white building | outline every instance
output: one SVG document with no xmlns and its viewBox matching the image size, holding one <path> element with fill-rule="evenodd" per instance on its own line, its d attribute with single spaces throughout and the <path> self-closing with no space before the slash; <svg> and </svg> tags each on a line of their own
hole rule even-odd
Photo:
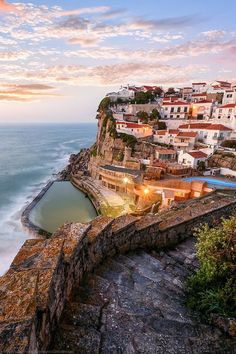
<svg viewBox="0 0 236 354">
<path fill-rule="evenodd" d="M 232 131 L 233 130 L 221 124 L 198 123 L 193 123 L 191 124 L 185 124 L 180 126 L 179 129 L 182 131 L 189 131 L 196 132 L 198 135 L 197 140 L 209 146 L 210 147 L 216 147 L 220 145 L 222 141 L 223 141 L 230 138 Z"/>
<path fill-rule="evenodd" d="M 179 130 L 175 129 L 169 129 L 167 130 L 154 130 L 154 133 L 153 138 L 154 142 L 166 144 L 173 144 L 175 138 L 179 132 Z"/>
<path fill-rule="evenodd" d="M 188 166 L 193 167 L 191 168 L 196 169 L 202 161 L 206 163 L 207 157 L 207 155 L 201 151 L 197 150 L 193 150 L 193 151 L 186 152 L 180 151 L 178 158 L 178 163 Z"/>
<path fill-rule="evenodd" d="M 225 104 L 227 105 L 223 105 L 216 108 L 215 109 L 212 116 L 214 123 L 219 123 L 224 125 L 227 127 L 232 129 L 231 139 L 236 137 L 236 104 Z"/>
<path fill-rule="evenodd" d="M 152 136 L 153 132 L 152 127 L 147 124 L 132 123 L 123 121 L 120 121 L 116 122 L 116 129 L 118 133 L 124 133 L 126 134 L 135 136 L 137 138 L 142 138 L 150 136 Z"/>
<path fill-rule="evenodd" d="M 192 96 L 192 87 L 183 87 L 181 91 L 182 97 L 182 99 L 186 100 L 190 100 Z"/>
<path fill-rule="evenodd" d="M 231 83 L 230 83 L 226 81 L 217 80 L 213 82 L 209 85 L 214 89 L 216 90 L 220 89 L 223 90 L 230 89 L 231 87 Z"/>
<path fill-rule="evenodd" d="M 135 97 L 135 90 L 129 88 L 129 86 L 127 87 L 121 87 L 119 91 L 117 92 L 111 92 L 106 95 L 108 97 L 113 101 L 115 101 L 119 98 L 123 100 L 132 99 Z"/>
<path fill-rule="evenodd" d="M 191 103 L 191 116 L 194 118 L 198 118 L 207 119 L 211 117 L 212 109 L 213 105 L 211 101 L 205 100 L 199 100 L 199 101 Z"/>
<path fill-rule="evenodd" d="M 206 100 L 207 96 L 206 92 L 204 93 L 193 93 L 191 97 L 191 101 L 194 102 L 196 102 Z"/>
<path fill-rule="evenodd" d="M 163 119 L 185 119 L 188 117 L 190 108 L 190 104 L 186 102 L 182 101 L 167 102 L 165 100 L 161 108 L 161 115 Z"/>
<path fill-rule="evenodd" d="M 192 83 L 192 92 L 195 93 L 201 93 L 206 92 L 207 84 L 204 82 L 196 82 L 198 83 L 194 82 L 196 83 Z"/>
<path fill-rule="evenodd" d="M 224 93 L 222 101 L 223 106 L 224 105 L 231 104 L 235 104 L 236 102 L 236 89 L 231 89 L 229 90 L 225 90 Z"/>
</svg>

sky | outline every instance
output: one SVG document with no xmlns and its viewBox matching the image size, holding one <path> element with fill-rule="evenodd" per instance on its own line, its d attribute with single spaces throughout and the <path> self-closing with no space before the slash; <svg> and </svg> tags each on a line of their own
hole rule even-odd
<svg viewBox="0 0 236 354">
<path fill-rule="evenodd" d="M 22 1 L 17 2 L 0 0 L 0 123 L 51 122 L 71 123 L 82 122 L 94 122 L 97 107 L 102 97 L 108 92 L 118 90 L 120 86 L 128 83 L 137 85 L 150 84 L 168 87 L 172 86 L 179 87 L 198 81 L 228 80 L 236 83 L 236 26 L 235 22 L 236 0 L 199 0 L 195 1 L 185 0 L 140 0 L 118 1 L 72 0 L 56 1 L 52 0 Z"/>
</svg>

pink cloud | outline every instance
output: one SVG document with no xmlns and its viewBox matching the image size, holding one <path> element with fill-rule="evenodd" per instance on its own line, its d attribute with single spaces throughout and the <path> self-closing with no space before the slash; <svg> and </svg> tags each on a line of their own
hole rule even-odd
<svg viewBox="0 0 236 354">
<path fill-rule="evenodd" d="M 7 1 L 3 0 L 0 0 L 0 11 L 13 11 L 15 10 L 15 6 L 11 4 L 10 5 Z"/>
</svg>

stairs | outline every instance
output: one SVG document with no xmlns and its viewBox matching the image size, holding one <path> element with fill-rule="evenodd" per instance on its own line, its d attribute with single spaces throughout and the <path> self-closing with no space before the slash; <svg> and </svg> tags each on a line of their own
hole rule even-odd
<svg viewBox="0 0 236 354">
<path fill-rule="evenodd" d="M 148 253 L 143 251 L 118 256 L 113 259 L 109 259 L 83 281 L 83 284 L 74 290 L 72 302 L 68 303 L 53 343 L 52 350 L 65 353 L 89 353 L 93 354 L 100 353 L 108 354 L 129 353 L 182 353 L 233 353 L 233 345 L 229 339 L 225 338 L 219 330 L 200 323 L 197 317 L 188 310 L 185 305 L 184 283 L 187 277 L 197 265 L 194 253 L 194 244 L 193 239 L 189 239 L 173 250 L 165 253 L 152 251 Z"/>
</svg>

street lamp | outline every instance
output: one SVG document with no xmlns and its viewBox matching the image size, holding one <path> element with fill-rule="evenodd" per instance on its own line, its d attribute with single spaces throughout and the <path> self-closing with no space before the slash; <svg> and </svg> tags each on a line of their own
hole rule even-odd
<svg viewBox="0 0 236 354">
<path fill-rule="evenodd" d="M 126 176 L 125 178 L 124 176 L 123 181 L 125 185 L 125 192 L 127 195 L 127 185 L 129 181 L 129 180 Z"/>
<path fill-rule="evenodd" d="M 147 195 L 148 195 L 150 191 L 148 190 L 150 189 L 146 188 L 144 190 L 144 194 Z"/>
</svg>

